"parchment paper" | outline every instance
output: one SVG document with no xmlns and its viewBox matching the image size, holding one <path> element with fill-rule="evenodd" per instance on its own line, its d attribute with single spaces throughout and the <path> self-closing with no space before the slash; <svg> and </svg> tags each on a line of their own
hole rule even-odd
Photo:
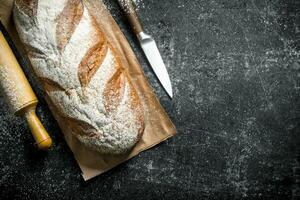
<svg viewBox="0 0 300 200">
<path fill-rule="evenodd" d="M 99 24 L 111 43 L 118 52 L 125 68 L 127 68 L 132 79 L 134 86 L 139 94 L 143 104 L 145 112 L 145 130 L 142 138 L 129 154 L 115 157 L 100 154 L 96 152 L 87 149 L 70 133 L 60 117 L 56 113 L 47 96 L 45 97 L 52 112 L 59 124 L 67 142 L 73 153 L 77 162 L 81 169 L 84 180 L 88 180 L 107 171 L 121 163 L 135 156 L 141 152 L 148 149 L 172 136 L 176 134 L 176 129 L 160 104 L 146 79 L 138 61 L 137 60 L 135 55 L 123 34 L 114 20 L 105 7 L 101 0 L 84 0 L 84 2 L 87 7 L 95 16 Z M 0 18 L 2 22 L 7 29 L 14 42 L 23 57 L 28 58 L 19 39 L 12 20 L 12 10 L 13 0 L 1 0 L 0 7 Z"/>
</svg>

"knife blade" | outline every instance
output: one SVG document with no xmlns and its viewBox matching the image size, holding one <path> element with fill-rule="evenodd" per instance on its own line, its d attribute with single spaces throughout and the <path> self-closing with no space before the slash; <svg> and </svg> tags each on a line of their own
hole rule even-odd
<svg viewBox="0 0 300 200">
<path fill-rule="evenodd" d="M 119 5 L 126 14 L 129 22 L 131 26 L 139 41 L 145 55 L 158 79 L 165 90 L 170 97 L 171 99 L 173 96 L 173 94 L 171 81 L 165 65 L 162 58 L 157 46 L 153 38 L 149 35 L 145 33 L 141 23 L 139 19 L 133 4 L 132 0 L 118 0 Z"/>
</svg>

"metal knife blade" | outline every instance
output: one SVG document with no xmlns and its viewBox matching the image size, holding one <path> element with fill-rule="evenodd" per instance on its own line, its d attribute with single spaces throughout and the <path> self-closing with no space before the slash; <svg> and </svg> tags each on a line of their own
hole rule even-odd
<svg viewBox="0 0 300 200">
<path fill-rule="evenodd" d="M 149 35 L 145 33 L 141 23 L 135 10 L 132 0 L 118 0 L 118 2 L 120 6 L 126 14 L 133 31 L 137 36 L 140 42 L 142 48 L 152 68 L 163 87 L 171 98 L 173 97 L 172 87 L 168 72 L 160 54 L 156 44 L 153 38 Z"/>
<path fill-rule="evenodd" d="M 172 99 L 173 96 L 172 87 L 169 75 L 166 68 L 156 44 L 153 38 L 149 35 L 143 32 L 138 33 L 138 38 L 140 42 L 140 44 L 152 68 L 160 82 L 168 94 Z"/>
</svg>

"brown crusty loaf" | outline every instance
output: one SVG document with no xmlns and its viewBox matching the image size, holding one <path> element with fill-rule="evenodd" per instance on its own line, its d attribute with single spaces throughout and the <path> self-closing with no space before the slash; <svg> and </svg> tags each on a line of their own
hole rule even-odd
<svg viewBox="0 0 300 200">
<path fill-rule="evenodd" d="M 127 71 L 122 65 L 116 51 L 90 12 L 81 0 L 16 0 L 14 7 L 14 20 L 22 42 L 25 46 L 34 71 L 41 83 L 44 90 L 60 119 L 83 144 L 102 153 L 115 154 L 125 153 L 136 144 L 144 130 L 144 112 L 138 95 L 132 84 Z"/>
</svg>

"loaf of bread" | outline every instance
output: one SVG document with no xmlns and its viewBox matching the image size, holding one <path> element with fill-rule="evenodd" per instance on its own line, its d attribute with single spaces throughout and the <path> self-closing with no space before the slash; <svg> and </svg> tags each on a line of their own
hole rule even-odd
<svg viewBox="0 0 300 200">
<path fill-rule="evenodd" d="M 121 154 L 129 151 L 139 140 L 144 130 L 144 111 L 139 95 L 134 87 L 126 69 L 122 64 L 120 57 L 95 19 L 82 0 L 16 0 L 14 7 L 14 21 L 21 40 L 25 47 L 34 71 L 46 95 L 55 109 L 54 111 L 77 139 L 87 147 L 105 154 Z"/>
</svg>

